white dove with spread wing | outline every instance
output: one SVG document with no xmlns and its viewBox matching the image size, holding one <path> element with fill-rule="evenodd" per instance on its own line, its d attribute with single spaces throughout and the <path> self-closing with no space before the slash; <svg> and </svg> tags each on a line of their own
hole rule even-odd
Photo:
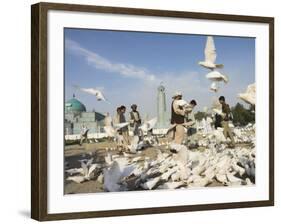
<svg viewBox="0 0 281 224">
<path fill-rule="evenodd" d="M 256 97 L 256 91 L 255 82 L 254 84 L 248 85 L 247 89 L 245 93 L 242 93 L 238 94 L 238 97 L 247 103 L 253 105 L 255 105 Z"/>
<path fill-rule="evenodd" d="M 97 100 L 100 101 L 104 101 L 109 102 L 104 96 L 102 92 L 100 90 L 93 88 L 82 88 L 76 85 L 73 86 L 78 89 L 79 89 L 79 90 L 95 96 L 96 96 Z"/>
<path fill-rule="evenodd" d="M 218 82 L 222 81 L 226 83 L 229 81 L 227 76 L 220 73 L 221 72 L 215 71 L 211 71 L 213 72 L 209 72 L 206 76 L 206 78 L 212 81 L 213 82 Z"/>
<path fill-rule="evenodd" d="M 79 89 L 90 94 L 95 95 L 98 101 L 107 101 L 101 91 L 93 88 L 81 88 Z"/>
<path fill-rule="evenodd" d="M 216 55 L 216 50 L 213 37 L 212 36 L 208 36 L 207 39 L 204 53 L 205 55 L 205 61 L 200 61 L 198 64 L 204 67 L 212 70 L 216 68 L 222 68 L 223 66 L 223 64 L 215 64 L 217 53 Z"/>
</svg>

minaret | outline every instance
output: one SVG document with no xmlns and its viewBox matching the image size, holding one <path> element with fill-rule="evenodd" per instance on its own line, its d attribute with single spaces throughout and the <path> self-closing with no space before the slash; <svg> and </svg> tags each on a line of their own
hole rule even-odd
<svg viewBox="0 0 281 224">
<path fill-rule="evenodd" d="M 160 128 L 164 128 L 166 125 L 167 124 L 166 119 L 166 113 L 167 111 L 166 106 L 166 102 L 165 87 L 164 87 L 161 82 L 160 85 L 157 89 L 157 107 L 158 123 L 158 127 Z"/>
</svg>

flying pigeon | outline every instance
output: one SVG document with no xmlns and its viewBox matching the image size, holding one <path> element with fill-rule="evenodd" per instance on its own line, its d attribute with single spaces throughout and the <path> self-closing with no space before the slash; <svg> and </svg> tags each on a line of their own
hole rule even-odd
<svg viewBox="0 0 281 224">
<path fill-rule="evenodd" d="M 248 85 L 247 89 L 245 93 L 242 93 L 238 94 L 238 97 L 247 103 L 253 105 L 255 105 L 256 93 L 255 83 Z"/>
<path fill-rule="evenodd" d="M 157 117 L 156 117 L 152 119 L 143 123 L 139 128 L 144 132 L 146 132 L 154 128 L 157 122 Z"/>
<path fill-rule="evenodd" d="M 125 123 L 121 123 L 113 124 L 114 129 L 117 130 L 118 130 L 129 125 L 129 122 L 123 122 Z"/>
<path fill-rule="evenodd" d="M 81 91 L 85 92 L 92 95 L 96 96 L 97 100 L 100 101 L 104 101 L 109 102 L 104 96 L 102 92 L 100 90 L 92 88 L 82 88 L 76 85 L 74 87 L 80 90 Z"/>
<path fill-rule="evenodd" d="M 104 126 L 104 130 L 108 136 L 109 137 L 114 137 L 116 133 L 113 127 L 111 126 Z"/>
<path fill-rule="evenodd" d="M 208 36 L 207 39 L 204 53 L 205 55 L 205 61 L 200 61 L 198 64 L 204 67 L 212 70 L 216 68 L 222 68 L 223 66 L 223 64 L 215 64 L 216 58 L 216 51 L 213 37 L 212 36 Z"/>
<path fill-rule="evenodd" d="M 182 99 L 183 100 L 178 100 L 176 101 L 176 105 L 177 105 L 184 108 L 185 110 L 189 112 L 192 111 L 193 108 L 192 105 L 191 105 L 184 100 Z"/>
<path fill-rule="evenodd" d="M 183 107 L 187 105 L 188 103 L 184 100 L 177 100 L 176 103 L 177 105 Z"/>
<path fill-rule="evenodd" d="M 227 76 L 220 73 L 221 72 L 215 71 L 211 71 L 213 72 L 209 72 L 206 76 L 206 78 L 214 82 L 214 81 L 221 82 L 219 81 L 224 81 L 226 83 L 229 81 Z"/>
<path fill-rule="evenodd" d="M 104 130 L 109 137 L 115 137 L 117 133 L 118 130 L 129 125 L 129 122 L 127 122 L 115 124 L 112 123 L 112 118 L 109 116 L 107 116 L 107 119 L 105 123 Z"/>
<path fill-rule="evenodd" d="M 211 87 L 210 85 L 210 90 L 216 92 L 220 89 L 219 88 L 216 83 L 217 82 L 212 82 Z"/>
</svg>

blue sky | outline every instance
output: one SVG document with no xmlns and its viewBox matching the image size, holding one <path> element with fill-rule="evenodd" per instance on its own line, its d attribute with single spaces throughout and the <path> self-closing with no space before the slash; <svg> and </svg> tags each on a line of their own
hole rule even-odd
<svg viewBox="0 0 281 224">
<path fill-rule="evenodd" d="M 124 105 L 128 107 L 134 103 L 138 104 L 141 112 L 147 114 L 151 117 L 156 115 L 156 101 L 157 87 L 162 81 L 167 91 L 167 105 L 169 110 L 172 94 L 176 91 L 181 91 L 185 100 L 196 99 L 199 110 L 206 106 L 209 107 L 214 98 L 224 95 L 231 106 L 242 101 L 237 98 L 237 94 L 244 91 L 249 84 L 255 82 L 255 38 L 213 36 L 217 52 L 217 63 L 224 63 L 224 68 L 220 71 L 229 77 L 229 84 L 222 84 L 218 93 L 214 93 L 209 90 L 211 82 L 204 77 L 209 71 L 198 65 L 198 61 L 204 60 L 204 52 L 206 36 L 202 35 L 190 35 L 132 32 L 109 31 L 82 29 L 65 29 L 65 100 L 71 99 L 74 92 L 77 98 L 86 105 L 88 111 L 95 109 L 96 111 L 114 113 L 117 106 Z M 84 88 L 99 88 L 112 104 L 97 101 L 93 96 L 75 89 L 72 85 L 77 85 Z"/>
</svg>

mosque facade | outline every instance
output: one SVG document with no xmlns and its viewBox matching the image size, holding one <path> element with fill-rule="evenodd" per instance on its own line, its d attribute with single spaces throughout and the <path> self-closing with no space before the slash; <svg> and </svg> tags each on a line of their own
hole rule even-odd
<svg viewBox="0 0 281 224">
<path fill-rule="evenodd" d="M 65 135 L 80 134 L 83 126 L 87 127 L 89 129 L 89 133 L 92 133 L 101 132 L 104 126 L 104 120 L 105 116 L 101 113 L 94 111 L 90 112 L 88 111 L 83 103 L 76 99 L 75 95 L 73 95 L 73 98 L 65 102 L 65 116 L 64 120 L 65 126 L 64 124 L 65 130 Z"/>
</svg>

